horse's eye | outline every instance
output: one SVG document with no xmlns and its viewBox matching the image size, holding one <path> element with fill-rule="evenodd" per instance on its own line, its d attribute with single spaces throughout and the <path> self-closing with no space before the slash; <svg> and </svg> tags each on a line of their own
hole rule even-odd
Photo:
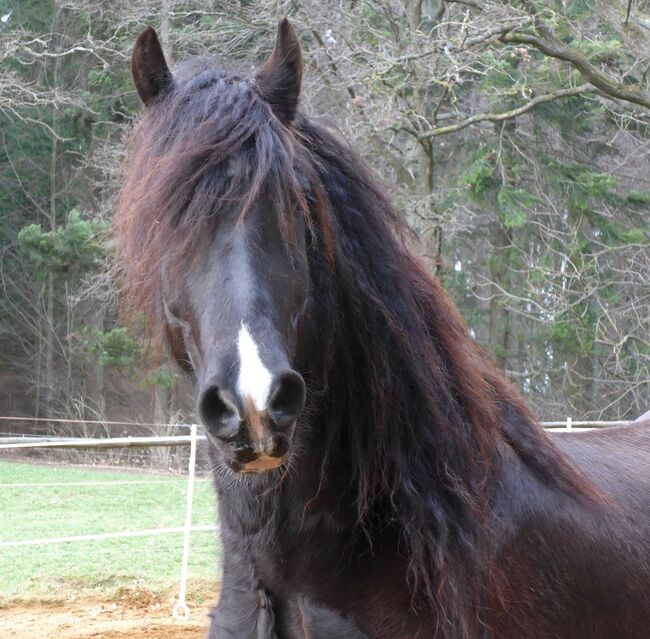
<svg viewBox="0 0 650 639">
<path fill-rule="evenodd" d="M 296 328 L 300 319 L 305 312 L 308 302 L 308 297 L 304 299 L 304 300 L 300 306 L 295 312 L 291 314 L 290 319 L 291 326 L 294 330 Z"/>
<path fill-rule="evenodd" d="M 190 324 L 181 318 L 175 304 L 166 302 L 168 301 L 163 297 L 162 302 L 166 320 L 169 325 L 175 328 L 180 328 L 184 333 L 190 331 Z"/>
<path fill-rule="evenodd" d="M 172 355 L 181 368 L 187 373 L 192 375 L 196 372 L 195 358 L 193 355 L 194 348 L 191 336 L 191 327 L 190 323 L 180 318 L 174 306 L 169 304 L 163 298 L 163 305 L 167 327 L 166 327 L 168 342 Z"/>
</svg>

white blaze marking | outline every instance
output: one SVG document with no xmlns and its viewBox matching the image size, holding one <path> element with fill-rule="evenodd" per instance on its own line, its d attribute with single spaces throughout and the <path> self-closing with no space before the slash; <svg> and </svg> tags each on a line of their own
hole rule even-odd
<svg viewBox="0 0 650 639">
<path fill-rule="evenodd" d="M 246 324 L 242 323 L 238 337 L 238 351 L 240 362 L 238 385 L 238 391 L 243 400 L 250 399 L 257 411 L 263 411 L 266 407 L 272 378 L 270 373 L 264 365 L 260 358 L 257 345 L 248 330 Z"/>
</svg>

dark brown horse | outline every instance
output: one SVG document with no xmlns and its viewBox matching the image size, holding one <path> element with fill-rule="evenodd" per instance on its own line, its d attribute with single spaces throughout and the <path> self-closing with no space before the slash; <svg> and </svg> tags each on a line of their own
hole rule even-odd
<svg viewBox="0 0 650 639">
<path fill-rule="evenodd" d="M 287 20 L 280 24 L 275 50 L 254 78 L 238 77 L 194 59 L 170 73 L 153 29 L 138 37 L 133 56 L 133 76 L 146 110 L 132 137 L 128 172 L 116 221 L 126 293 L 164 333 L 175 360 L 196 381 L 199 413 L 211 440 L 224 552 L 223 584 L 210 629 L 210 638 L 479 638 L 644 639 L 650 636 L 650 430 L 646 424 L 581 435 L 547 436 L 520 398 L 473 341 L 449 298 L 408 249 L 400 216 L 346 143 L 298 111 L 302 61 L 299 42 Z"/>
</svg>

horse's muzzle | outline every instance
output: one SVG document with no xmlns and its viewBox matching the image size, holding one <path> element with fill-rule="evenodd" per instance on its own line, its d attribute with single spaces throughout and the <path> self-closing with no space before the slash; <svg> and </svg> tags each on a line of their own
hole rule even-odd
<svg viewBox="0 0 650 639">
<path fill-rule="evenodd" d="M 268 394 L 263 403 L 257 397 L 255 402 L 250 396 L 242 395 L 239 388 L 229 383 L 226 378 L 213 377 L 205 383 L 199 395 L 198 412 L 212 441 L 222 453 L 225 464 L 237 472 L 263 472 L 281 466 L 287 459 L 297 420 L 304 406 L 306 393 L 303 378 L 296 372 L 288 368 L 273 373 Z M 263 404 L 261 411 L 256 407 Z"/>
<path fill-rule="evenodd" d="M 211 438 L 222 451 L 224 462 L 232 471 L 246 473 L 262 473 L 282 466 L 288 459 L 290 445 L 294 429 L 292 424 L 290 428 L 278 431 L 271 425 L 266 425 L 264 429 L 265 436 L 257 440 L 255 431 L 247 422 L 241 422 L 237 436 L 228 442 L 219 441 L 212 437 Z"/>
</svg>

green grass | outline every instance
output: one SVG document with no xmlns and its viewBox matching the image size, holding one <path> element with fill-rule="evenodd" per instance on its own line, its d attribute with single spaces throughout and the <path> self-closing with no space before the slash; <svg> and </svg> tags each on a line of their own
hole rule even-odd
<svg viewBox="0 0 650 639">
<path fill-rule="evenodd" d="M 164 476 L 0 462 L 0 541 L 28 540 L 99 533 L 184 526 L 186 479 Z M 182 534 L 173 533 L 155 536 L 62 543 L 45 545 L 0 548 L 0 598 L 6 600 L 37 597 L 56 598 L 74 593 L 111 595 L 123 588 L 137 585 L 152 591 L 163 591 L 179 583 L 182 548 Z M 219 575 L 220 555 L 215 532 L 196 532 L 192 534 L 189 568 L 190 584 L 216 584 Z M 216 523 L 216 508 L 211 482 L 200 481 L 195 484 L 193 525 L 210 525 Z M 111 485 L 87 486 L 47 486 L 13 487 L 6 484 L 34 484 L 112 481 Z M 118 485 L 135 480 L 147 483 Z"/>
</svg>

